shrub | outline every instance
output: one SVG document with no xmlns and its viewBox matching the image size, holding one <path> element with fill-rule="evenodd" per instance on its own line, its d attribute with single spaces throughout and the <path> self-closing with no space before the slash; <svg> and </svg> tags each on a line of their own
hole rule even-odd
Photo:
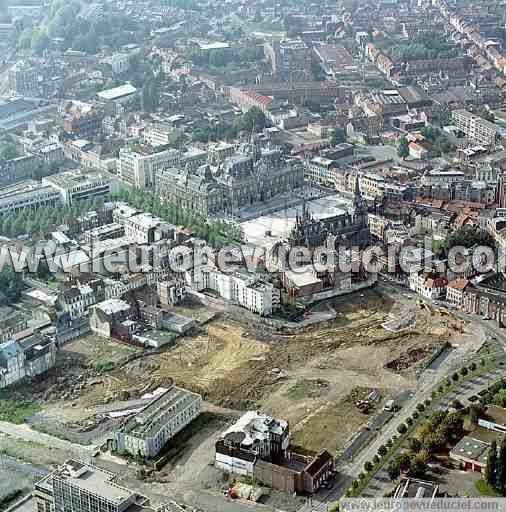
<svg viewBox="0 0 506 512">
<path fill-rule="evenodd" d="M 469 369 L 472 372 L 476 371 L 477 367 L 477 366 L 474 362 L 470 364 Z"/>
<path fill-rule="evenodd" d="M 364 464 L 364 469 L 367 473 L 373 470 L 373 466 L 372 462 L 368 461 L 367 460 Z"/>
<path fill-rule="evenodd" d="M 397 427 L 397 430 L 401 435 L 406 433 L 407 432 L 407 428 L 405 424 L 403 423 Z"/>
<path fill-rule="evenodd" d="M 385 445 L 381 445 L 378 449 L 378 454 L 381 456 L 385 456 L 388 452 L 387 447 Z"/>
<path fill-rule="evenodd" d="M 466 376 L 468 373 L 468 369 L 465 367 L 463 367 L 460 371 L 460 372 L 462 376 Z"/>
<path fill-rule="evenodd" d="M 420 404 L 417 404 L 416 408 L 419 412 L 423 412 L 425 409 L 425 407 L 423 403 L 418 403 Z"/>
</svg>

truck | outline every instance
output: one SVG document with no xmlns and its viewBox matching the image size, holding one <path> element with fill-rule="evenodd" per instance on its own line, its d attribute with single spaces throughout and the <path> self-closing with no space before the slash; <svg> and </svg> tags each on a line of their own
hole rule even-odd
<svg viewBox="0 0 506 512">
<path fill-rule="evenodd" d="M 391 412 L 395 412 L 397 408 L 394 400 L 393 399 L 389 399 L 385 404 L 383 408 L 384 411 Z"/>
</svg>

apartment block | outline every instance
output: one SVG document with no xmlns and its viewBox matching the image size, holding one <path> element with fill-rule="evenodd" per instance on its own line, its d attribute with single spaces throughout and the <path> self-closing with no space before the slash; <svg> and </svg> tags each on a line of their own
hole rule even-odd
<svg viewBox="0 0 506 512">
<path fill-rule="evenodd" d="M 495 146 L 497 135 L 497 128 L 495 124 L 486 120 L 463 109 L 452 111 L 452 116 L 454 123 L 458 130 L 462 131 L 472 143 L 478 144 L 491 147 Z"/>
<path fill-rule="evenodd" d="M 262 316 L 271 316 L 273 312 L 279 307 L 280 301 L 280 291 L 270 283 L 264 281 L 258 276 L 242 274 L 237 272 L 232 274 L 225 274 L 217 270 L 201 270 L 201 279 L 197 282 L 193 282 L 193 287 L 200 291 L 205 290 L 210 290 L 216 293 L 221 297 L 242 307 Z"/>
</svg>

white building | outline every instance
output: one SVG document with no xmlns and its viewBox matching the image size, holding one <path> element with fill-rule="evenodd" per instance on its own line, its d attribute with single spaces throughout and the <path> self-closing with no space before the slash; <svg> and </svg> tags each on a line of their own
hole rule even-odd
<svg viewBox="0 0 506 512">
<path fill-rule="evenodd" d="M 171 149 L 159 152 L 154 151 L 152 147 L 146 146 L 139 146 L 132 149 L 124 149 L 120 150 L 118 166 L 118 174 L 121 180 L 137 188 L 143 189 L 152 187 L 154 183 L 154 178 L 156 173 L 166 167 L 175 167 L 179 162 L 180 158 L 180 154 L 177 150 Z"/>
<path fill-rule="evenodd" d="M 117 191 L 118 187 L 117 179 L 114 176 L 107 173 L 82 169 L 78 169 L 64 172 L 43 178 L 41 184 L 50 186 L 60 193 L 62 203 L 67 206 L 72 206 L 75 201 L 91 199 L 108 195 Z"/>
<path fill-rule="evenodd" d="M 268 460 L 275 459 L 286 453 L 290 441 L 288 421 L 271 417 L 255 411 L 248 411 L 235 423 L 222 433 L 216 444 L 215 466 L 227 473 L 248 476 L 253 476 L 256 459 Z"/>
<path fill-rule="evenodd" d="M 139 100 L 139 91 L 132 85 L 128 83 L 121 86 L 99 92 L 97 95 L 98 99 L 106 105 L 110 105 L 115 114 L 120 114 L 126 111 Z"/>
<path fill-rule="evenodd" d="M 0 214 L 15 213 L 22 210 L 29 209 L 36 209 L 41 207 L 52 208 L 62 205 L 62 200 L 59 191 L 49 185 L 43 185 L 33 180 L 27 180 L 11 186 L 0 189 Z"/>
<path fill-rule="evenodd" d="M 139 413 L 128 419 L 116 433 L 113 442 L 113 449 L 119 452 L 125 451 L 131 455 L 149 458 L 155 457 L 170 440 L 201 414 L 202 399 L 200 395 L 175 386 L 172 386 L 163 393 L 155 398 Z"/>
<path fill-rule="evenodd" d="M 38 334 L 32 334 L 17 341 L 14 339 L 0 345 L 0 389 L 1 389 L 27 378 L 32 378 L 46 372 L 54 366 L 56 357 L 56 347 L 54 341 L 49 337 Z"/>
<path fill-rule="evenodd" d="M 144 141 L 148 144 L 154 147 L 167 145 L 170 141 L 170 137 L 174 129 L 170 125 L 163 123 L 154 123 L 147 126 L 146 127 L 143 133 Z"/>
<path fill-rule="evenodd" d="M 102 63 L 110 65 L 114 74 L 118 75 L 127 72 L 130 68 L 130 55 L 127 53 L 116 53 L 106 58 L 101 61 Z"/>
<path fill-rule="evenodd" d="M 124 227 L 125 236 L 133 242 L 140 244 L 153 243 L 165 239 L 174 239 L 176 227 L 169 224 L 163 223 L 161 219 L 153 216 L 149 213 L 144 213 L 129 206 L 123 204 L 118 206 L 113 212 L 113 220 Z"/>
<path fill-rule="evenodd" d="M 88 308 L 97 302 L 94 290 L 89 285 L 82 285 L 69 288 L 62 292 L 59 302 L 62 307 L 63 311 L 69 314 L 71 320 L 75 320 L 84 316 L 87 312 Z"/>
<path fill-rule="evenodd" d="M 454 183 L 464 181 L 466 177 L 465 173 L 459 170 L 452 169 L 446 170 L 430 170 L 424 174 L 421 180 L 421 186 L 431 186 L 446 185 L 450 183 Z"/>
<path fill-rule="evenodd" d="M 434 275 L 423 272 L 417 273 L 414 272 L 409 275 L 409 285 L 410 289 L 425 298 L 431 300 L 437 300 L 446 296 L 446 291 L 448 283 L 448 280 L 444 277 Z"/>
<path fill-rule="evenodd" d="M 271 316 L 273 312 L 279 307 L 280 301 L 280 291 L 270 283 L 263 281 L 259 276 L 236 273 L 230 274 L 225 274 L 217 270 L 201 270 L 202 279 L 196 283 L 192 283 L 193 287 L 200 291 L 207 289 L 213 291 L 224 299 L 237 304 L 253 312 L 262 316 Z"/>
</svg>

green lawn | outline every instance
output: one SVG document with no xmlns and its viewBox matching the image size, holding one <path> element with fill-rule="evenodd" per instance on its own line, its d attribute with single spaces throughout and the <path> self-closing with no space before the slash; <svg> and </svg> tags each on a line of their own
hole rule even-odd
<svg viewBox="0 0 506 512">
<path fill-rule="evenodd" d="M 500 493 L 487 482 L 484 480 L 480 480 L 476 482 L 476 488 L 478 492 L 479 492 L 481 496 L 487 496 L 500 497 L 503 495 Z"/>
<path fill-rule="evenodd" d="M 0 421 L 5 421 L 16 424 L 20 424 L 24 423 L 26 419 L 35 414 L 41 410 L 40 406 L 34 402 L 22 400 L 13 400 L 0 398 Z"/>
</svg>

